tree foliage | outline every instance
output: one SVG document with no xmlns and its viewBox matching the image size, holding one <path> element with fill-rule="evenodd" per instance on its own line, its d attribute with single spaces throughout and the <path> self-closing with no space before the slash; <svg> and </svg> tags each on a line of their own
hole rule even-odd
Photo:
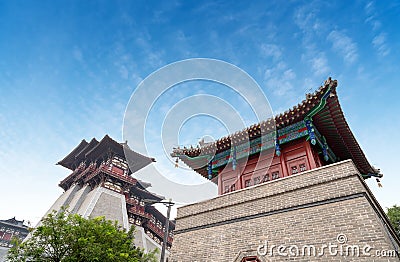
<svg viewBox="0 0 400 262">
<path fill-rule="evenodd" d="M 138 262 L 147 261 L 151 262 L 156 261 L 155 252 L 145 254 L 142 249 L 138 248 L 133 245 L 134 233 L 134 226 L 128 231 L 122 229 L 116 222 L 114 223 L 101 217 L 86 219 L 76 214 L 68 214 L 63 210 L 59 213 L 53 212 L 42 220 L 42 224 L 35 229 L 24 243 L 14 239 L 14 247 L 9 250 L 9 253 L 6 261 L 15 262 L 26 262 L 30 261 L 41 262 L 78 262 L 82 261 L 89 262 L 105 262 L 109 261 L 116 262 Z"/>
<path fill-rule="evenodd" d="M 391 223 L 395 230 L 398 236 L 400 237 L 400 206 L 394 205 L 393 207 L 389 208 L 388 209 L 387 214 Z"/>
</svg>

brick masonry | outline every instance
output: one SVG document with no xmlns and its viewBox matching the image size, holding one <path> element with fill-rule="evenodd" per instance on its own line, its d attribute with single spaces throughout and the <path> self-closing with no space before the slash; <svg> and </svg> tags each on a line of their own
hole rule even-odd
<svg viewBox="0 0 400 262">
<path fill-rule="evenodd" d="M 243 257 L 257 255 L 261 261 L 399 261 L 398 257 L 378 257 L 376 252 L 398 250 L 400 243 L 389 224 L 386 216 L 365 183 L 351 160 L 341 162 L 226 194 L 213 199 L 185 206 L 178 209 L 174 242 L 172 247 L 170 261 L 242 261 Z M 316 247 L 316 255 L 309 255 L 306 245 Z M 347 242 L 342 244 L 337 241 L 338 234 L 346 238 Z M 299 255 L 289 255 L 289 246 L 291 253 L 296 253 L 296 246 L 299 250 Z M 304 246 L 306 255 L 301 257 Z M 278 254 L 278 246 L 281 246 L 281 254 Z M 345 256 L 347 248 L 351 253 Z M 323 245 L 331 245 L 331 250 Z M 344 250 L 341 255 L 340 248 Z"/>
</svg>

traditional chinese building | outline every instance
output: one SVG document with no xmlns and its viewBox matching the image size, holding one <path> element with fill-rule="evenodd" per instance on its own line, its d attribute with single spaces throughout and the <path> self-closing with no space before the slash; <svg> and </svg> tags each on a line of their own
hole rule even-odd
<svg viewBox="0 0 400 262">
<path fill-rule="evenodd" d="M 0 262 L 4 260 L 8 251 L 8 249 L 12 247 L 13 246 L 11 240 L 15 237 L 16 237 L 22 240 L 29 234 L 28 226 L 25 225 L 23 219 L 22 221 L 16 220 L 15 217 L 7 220 L 0 220 Z"/>
<path fill-rule="evenodd" d="M 107 135 L 99 141 L 94 138 L 89 142 L 83 140 L 63 159 L 56 163 L 72 171 L 59 185 L 65 191 L 53 205 L 48 212 L 55 210 L 59 211 L 62 207 L 66 207 L 70 212 L 79 214 L 85 217 L 105 216 L 109 220 L 118 221 L 124 228 L 129 229 L 132 224 L 136 226 L 135 244 L 148 251 L 157 248 L 161 249 L 163 239 L 166 217 L 153 207 L 144 201 L 160 201 L 164 198 L 148 191 L 150 184 L 134 178 L 132 174 L 156 160 L 142 155 L 130 149 L 127 143 L 118 143 Z M 170 231 L 167 244 L 167 250 L 172 246 L 174 223 L 170 221 Z"/>
<path fill-rule="evenodd" d="M 329 79 L 313 94 L 308 94 L 302 102 L 289 110 L 275 117 L 249 127 L 243 130 L 222 138 L 213 143 L 209 143 L 202 147 L 192 147 L 188 149 L 175 148 L 171 155 L 178 158 L 203 176 L 218 184 L 218 193 L 222 194 L 272 180 L 278 179 L 340 161 L 352 158 L 363 178 L 382 177 L 379 171 L 369 163 L 349 127 L 340 106 L 336 90 L 337 81 Z M 199 164 L 205 159 L 210 159 L 207 165 Z M 272 154 L 261 154 L 261 152 L 269 150 Z"/>
<path fill-rule="evenodd" d="M 340 106 L 336 89 L 338 81 L 329 79 L 315 93 L 306 95 L 306 99 L 286 112 L 211 143 L 196 147 L 174 149 L 171 155 L 181 160 L 201 175 L 211 180 L 218 185 L 219 196 L 208 200 L 178 208 L 174 238 L 174 245 L 171 250 L 170 261 L 225 261 L 229 262 L 300 261 L 399 261 L 399 252 L 400 240 L 386 215 L 364 180 L 374 176 L 378 181 L 382 174 L 369 163 L 351 131 Z"/>
</svg>

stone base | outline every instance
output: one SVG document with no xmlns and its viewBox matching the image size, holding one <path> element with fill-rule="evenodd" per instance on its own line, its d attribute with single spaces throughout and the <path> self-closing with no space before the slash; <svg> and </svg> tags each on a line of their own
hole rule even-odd
<svg viewBox="0 0 400 262">
<path fill-rule="evenodd" d="M 395 252 L 399 250 L 400 241 L 393 230 L 384 212 L 365 183 L 351 160 L 341 162 L 233 192 L 209 200 L 179 208 L 174 233 L 174 243 L 169 261 L 233 261 L 340 261 L 400 261 Z"/>
</svg>

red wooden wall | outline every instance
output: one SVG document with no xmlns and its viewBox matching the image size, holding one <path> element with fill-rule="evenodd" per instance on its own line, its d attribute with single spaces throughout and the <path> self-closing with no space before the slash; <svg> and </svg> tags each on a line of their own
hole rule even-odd
<svg viewBox="0 0 400 262">
<path fill-rule="evenodd" d="M 218 190 L 219 194 L 222 194 L 254 185 L 295 174 L 308 170 L 316 168 L 322 165 L 320 158 L 316 150 L 311 146 L 309 142 L 302 139 L 288 144 L 281 146 L 281 156 L 274 156 L 271 161 L 271 156 L 262 156 L 262 159 L 259 159 L 259 155 L 250 156 L 247 163 L 239 160 L 235 170 L 232 169 L 232 165 L 230 164 L 220 170 L 219 169 L 218 182 Z"/>
</svg>

